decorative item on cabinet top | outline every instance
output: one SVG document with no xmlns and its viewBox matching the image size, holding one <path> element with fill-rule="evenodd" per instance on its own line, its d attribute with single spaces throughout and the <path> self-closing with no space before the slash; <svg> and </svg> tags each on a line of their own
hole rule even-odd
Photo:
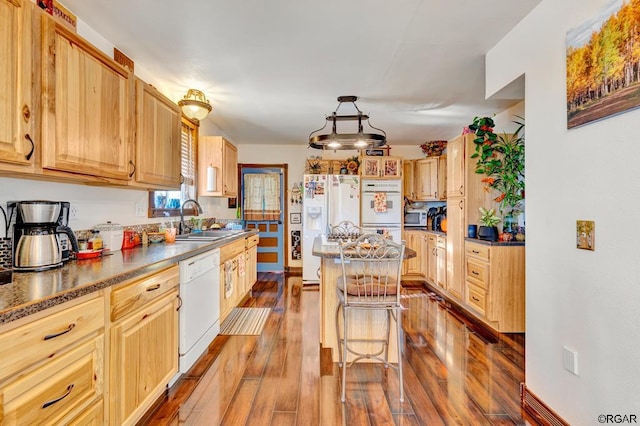
<svg viewBox="0 0 640 426">
<path fill-rule="evenodd" d="M 422 151 L 427 157 L 438 156 L 442 155 L 443 152 L 447 145 L 447 140 L 435 140 L 433 141 L 428 141 L 420 145 Z"/>
</svg>

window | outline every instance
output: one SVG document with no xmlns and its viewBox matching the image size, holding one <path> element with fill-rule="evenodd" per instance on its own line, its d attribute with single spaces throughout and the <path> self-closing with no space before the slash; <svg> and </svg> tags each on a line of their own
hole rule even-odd
<svg viewBox="0 0 640 426">
<path fill-rule="evenodd" d="M 180 216 L 180 207 L 184 201 L 191 198 L 196 199 L 197 194 L 196 157 L 198 134 L 198 124 L 183 117 L 181 129 L 181 175 L 182 181 L 180 190 L 171 191 L 159 190 L 149 192 L 149 203 L 150 217 L 159 217 Z M 195 209 L 190 203 L 188 208 L 185 209 L 185 214 L 191 215 L 195 215 Z"/>
</svg>

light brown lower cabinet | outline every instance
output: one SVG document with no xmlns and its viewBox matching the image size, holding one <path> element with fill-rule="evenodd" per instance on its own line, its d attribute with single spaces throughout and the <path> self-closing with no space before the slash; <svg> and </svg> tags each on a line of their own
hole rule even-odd
<svg viewBox="0 0 640 426">
<path fill-rule="evenodd" d="M 111 329 L 109 371 L 109 423 L 121 425 L 135 424 L 165 389 L 168 382 L 178 370 L 178 267 L 174 266 L 165 270 L 147 277 L 117 286 L 111 293 Z M 134 302 L 142 297 L 149 300 L 143 305 L 137 308 Z"/>
<path fill-rule="evenodd" d="M 0 356 L 2 360 L 0 371 L 0 423 L 4 425 L 66 424 L 94 407 L 101 411 L 104 382 L 104 314 L 102 293 L 98 292 L 93 295 L 34 314 L 32 318 L 27 317 L 0 328 Z"/>
<path fill-rule="evenodd" d="M 497 331 L 502 332 L 525 332 L 525 246 L 493 246 L 467 241 L 465 245 L 465 261 L 466 265 L 465 288 L 465 305 L 482 321 Z"/>
</svg>

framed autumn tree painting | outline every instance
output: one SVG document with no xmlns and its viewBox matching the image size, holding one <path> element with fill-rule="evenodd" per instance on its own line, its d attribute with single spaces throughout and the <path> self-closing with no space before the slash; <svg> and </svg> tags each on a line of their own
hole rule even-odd
<svg viewBox="0 0 640 426">
<path fill-rule="evenodd" d="M 579 126 L 636 108 L 640 107 L 640 2 L 636 0 L 613 0 L 594 18 L 567 32 L 566 69 L 567 127 L 571 128 Z"/>
</svg>

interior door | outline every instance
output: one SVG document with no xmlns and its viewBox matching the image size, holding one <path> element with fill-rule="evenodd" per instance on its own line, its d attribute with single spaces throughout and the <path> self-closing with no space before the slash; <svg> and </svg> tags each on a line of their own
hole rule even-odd
<svg viewBox="0 0 640 426">
<path fill-rule="evenodd" d="M 241 165 L 241 210 L 246 227 L 258 229 L 260 238 L 257 251 L 257 272 L 283 272 L 285 266 L 284 211 L 285 207 L 284 190 L 284 169 L 280 167 L 264 167 Z M 279 214 L 273 213 L 274 209 L 269 204 L 270 193 L 259 188 L 261 179 L 254 176 L 248 179 L 247 175 L 255 175 L 272 176 L 277 173 L 279 184 L 279 192 L 277 196 L 279 203 Z M 265 211 L 264 218 L 259 218 L 260 214 L 255 214 L 256 197 L 261 197 L 261 203 Z M 249 215 L 246 210 L 251 204 L 253 213 Z"/>
</svg>

